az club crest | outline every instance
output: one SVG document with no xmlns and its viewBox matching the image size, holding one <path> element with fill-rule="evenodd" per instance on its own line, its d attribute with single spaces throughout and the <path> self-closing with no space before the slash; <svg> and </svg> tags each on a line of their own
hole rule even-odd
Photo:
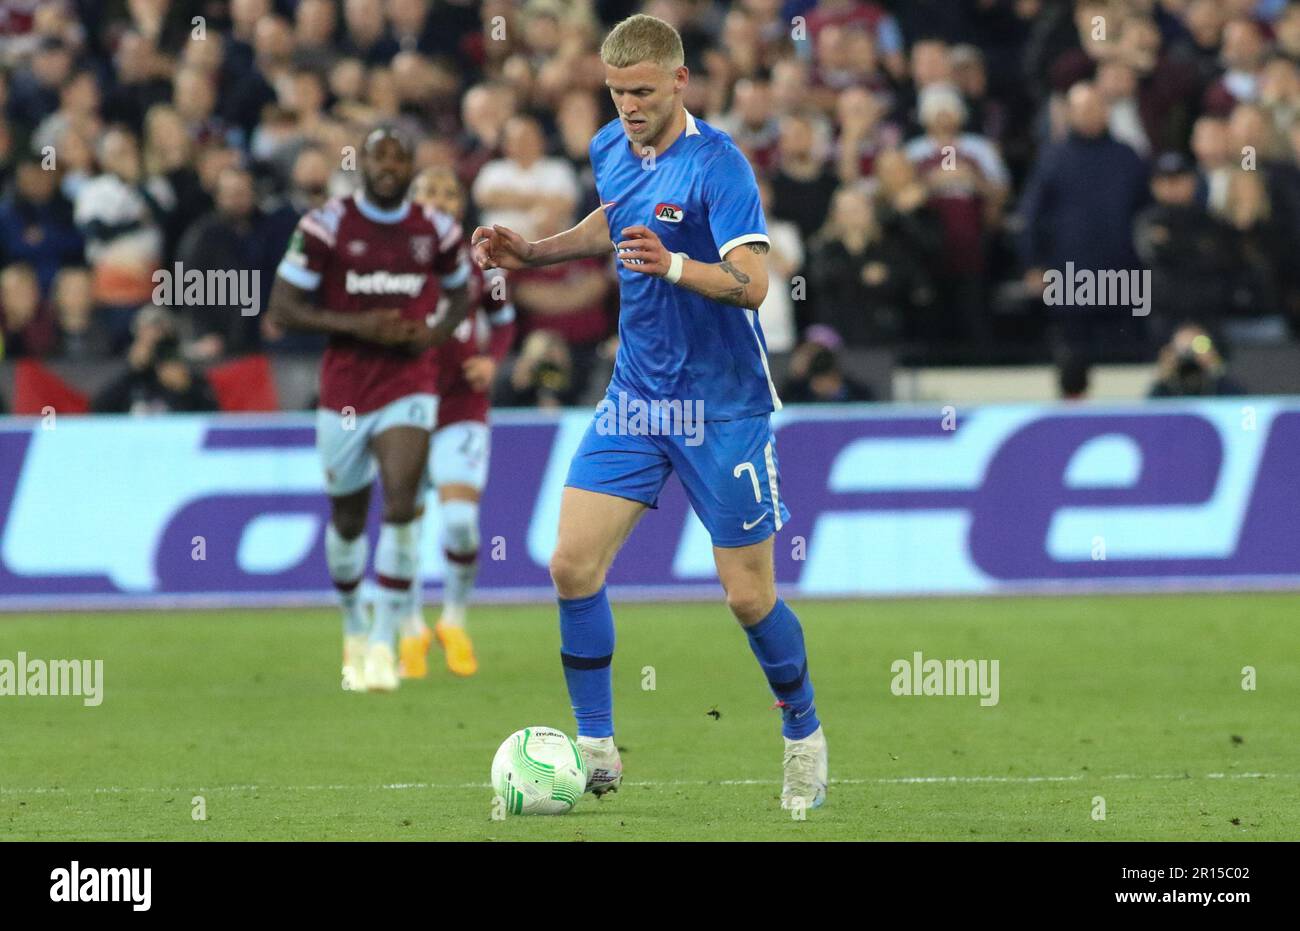
<svg viewBox="0 0 1300 931">
<path fill-rule="evenodd" d="M 660 221 L 670 223 L 680 223 L 684 218 L 684 210 L 679 206 L 668 203 L 660 203 L 655 206 L 654 217 Z"/>
</svg>

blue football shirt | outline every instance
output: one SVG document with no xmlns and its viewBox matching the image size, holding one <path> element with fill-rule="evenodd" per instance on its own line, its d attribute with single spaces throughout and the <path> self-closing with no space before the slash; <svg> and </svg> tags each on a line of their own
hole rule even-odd
<svg viewBox="0 0 1300 931">
<path fill-rule="evenodd" d="M 619 349 L 607 396 L 616 401 L 621 391 L 631 400 L 703 402 L 704 420 L 731 420 L 767 413 L 781 407 L 768 367 L 765 341 L 756 311 L 713 301 L 658 277 L 632 272 L 618 263 L 620 294 Z M 614 203 L 606 212 L 612 243 L 620 242 L 625 227 L 641 224 L 656 232 L 668 250 L 702 262 L 716 263 L 738 245 L 769 240 L 753 170 L 729 136 L 688 114 L 684 133 L 652 162 L 634 153 L 618 118 L 601 128 L 590 145 L 590 158 L 601 203 Z"/>
</svg>

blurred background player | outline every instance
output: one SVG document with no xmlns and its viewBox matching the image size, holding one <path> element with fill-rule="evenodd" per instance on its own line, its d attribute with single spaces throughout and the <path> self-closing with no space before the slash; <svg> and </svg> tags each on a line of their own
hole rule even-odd
<svg viewBox="0 0 1300 931">
<path fill-rule="evenodd" d="M 404 678 L 423 678 L 427 673 L 427 654 L 434 635 L 444 650 L 448 671 L 463 677 L 477 672 L 477 662 L 466 626 L 467 607 L 477 571 L 479 503 L 488 475 L 490 436 L 487 420 L 491 390 L 499 364 L 511 348 L 515 333 L 515 309 L 507 298 L 505 274 L 497 269 L 484 272 L 474 265 L 470 279 L 471 312 L 438 350 L 438 419 L 432 442 L 427 473 L 429 485 L 436 489 L 441 521 L 441 541 L 446 568 L 440 617 L 432 631 L 425 624 L 420 604 L 421 584 L 417 573 L 414 589 L 415 609 L 404 623 L 399 648 L 399 673 Z M 436 167 L 423 170 L 412 184 L 412 200 L 420 206 L 430 206 L 462 222 L 466 203 L 465 192 L 451 168 Z"/>
<path fill-rule="evenodd" d="M 302 217 L 277 272 L 268 312 L 279 327 L 326 332 L 330 337 L 321 368 L 316 440 L 332 508 L 326 535 L 326 559 L 341 602 L 344 624 L 343 688 L 351 690 L 393 691 L 398 684 L 393 646 L 399 623 L 410 614 L 418 549 L 417 504 L 436 418 L 436 347 L 446 340 L 468 312 L 470 269 L 459 224 L 448 215 L 414 205 L 406 198 L 414 170 L 413 145 L 392 129 L 378 128 L 367 136 L 360 155 L 363 188 L 351 197 L 334 199 Z M 365 532 L 371 486 L 377 473 L 382 485 L 383 517 L 374 559 L 377 586 L 369 635 L 361 585 L 366 571 L 368 542 Z M 444 294 L 450 305 L 435 327 L 426 322 Z"/>
</svg>

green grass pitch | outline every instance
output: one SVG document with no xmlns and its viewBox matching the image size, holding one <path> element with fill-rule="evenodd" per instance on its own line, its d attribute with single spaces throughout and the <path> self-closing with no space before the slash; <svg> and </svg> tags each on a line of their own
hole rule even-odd
<svg viewBox="0 0 1300 931">
<path fill-rule="evenodd" d="M 627 782 L 603 802 L 586 796 L 569 816 L 493 819 L 488 771 L 495 748 L 511 731 L 534 723 L 574 732 L 558 658 L 558 634 L 552 606 L 478 607 L 470 618 L 483 669 L 470 681 L 447 675 L 435 646 L 430 678 L 388 695 L 350 695 L 339 690 L 339 624 L 333 610 L 0 616 L 0 657 L 103 659 L 104 702 L 89 709 L 76 697 L 0 697 L 0 840 L 143 839 L 636 840 L 831 839 L 1296 839 L 1300 834 L 1300 599 L 1293 595 L 1224 595 L 797 603 L 830 747 L 832 784 L 827 806 L 798 821 L 779 809 L 780 721 L 743 635 L 721 604 L 616 605 L 615 711 Z M 890 693 L 890 664 L 918 650 L 928 658 L 996 658 L 1000 664 L 1000 703 L 984 709 L 975 697 L 899 697 Z M 1258 671 L 1255 690 L 1241 687 L 1246 665 Z M 201 796 L 207 820 L 194 820 L 195 796 Z"/>
</svg>

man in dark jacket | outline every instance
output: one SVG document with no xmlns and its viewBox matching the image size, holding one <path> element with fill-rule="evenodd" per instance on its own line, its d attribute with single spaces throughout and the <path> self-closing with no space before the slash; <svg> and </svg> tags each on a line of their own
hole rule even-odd
<svg viewBox="0 0 1300 931">
<path fill-rule="evenodd" d="M 1109 136 L 1107 108 L 1093 84 L 1079 83 L 1069 93 L 1070 136 L 1044 150 L 1035 165 L 1019 206 L 1022 219 L 1021 256 L 1026 268 L 1026 283 L 1032 290 L 1043 291 L 1045 271 L 1062 272 L 1070 261 L 1075 269 L 1095 272 L 1136 270 L 1141 266 L 1133 244 L 1133 221 L 1148 199 L 1147 169 L 1133 149 Z M 1055 307 L 1055 340 L 1090 357 L 1122 358 L 1142 351 L 1142 331 L 1129 307 Z"/>
</svg>

